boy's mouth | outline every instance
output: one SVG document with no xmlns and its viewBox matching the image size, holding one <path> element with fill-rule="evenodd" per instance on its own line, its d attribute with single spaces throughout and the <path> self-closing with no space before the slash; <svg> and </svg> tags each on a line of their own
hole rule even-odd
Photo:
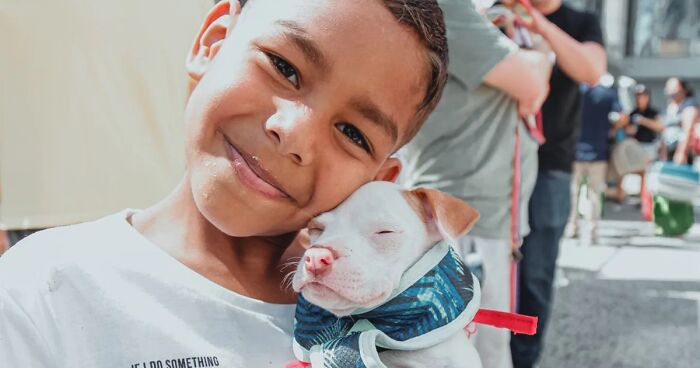
<svg viewBox="0 0 700 368">
<path fill-rule="evenodd" d="M 227 156 L 240 180 L 248 187 L 270 198 L 277 199 L 283 198 L 291 200 L 291 196 L 283 190 L 281 184 L 275 179 L 273 175 L 264 169 L 260 164 L 258 158 L 240 149 L 232 144 L 230 139 L 226 135 L 222 133 L 225 143 Z"/>
</svg>

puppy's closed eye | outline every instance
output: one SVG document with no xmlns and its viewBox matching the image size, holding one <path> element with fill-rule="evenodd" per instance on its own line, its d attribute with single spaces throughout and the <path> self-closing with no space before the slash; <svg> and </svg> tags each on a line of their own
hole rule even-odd
<svg viewBox="0 0 700 368">
<path fill-rule="evenodd" d="M 400 233 L 400 231 L 388 230 L 387 230 L 376 231 L 375 235 L 379 235 L 392 234 Z"/>
</svg>

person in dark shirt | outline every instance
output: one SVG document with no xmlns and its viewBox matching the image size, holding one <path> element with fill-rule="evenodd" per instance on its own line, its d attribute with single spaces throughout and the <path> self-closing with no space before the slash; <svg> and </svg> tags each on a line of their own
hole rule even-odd
<svg viewBox="0 0 700 368">
<path fill-rule="evenodd" d="M 578 233 L 577 199 L 579 198 L 579 186 L 582 181 L 586 182 L 588 197 L 592 205 L 592 210 L 589 216 L 591 240 L 595 242 L 597 238 L 596 227 L 602 204 L 601 198 L 606 188 L 606 178 L 608 169 L 609 147 L 609 136 L 618 123 L 626 124 L 626 115 L 620 114 L 621 110 L 617 90 L 613 88 L 614 78 L 609 74 L 601 78 L 601 82 L 593 87 L 585 85 L 581 86 L 583 93 L 581 134 L 576 147 L 576 157 L 571 184 L 571 208 L 566 232 L 567 236 L 576 237 Z M 610 114 L 614 112 L 618 114 Z"/>
<path fill-rule="evenodd" d="M 543 128 L 546 141 L 539 149 L 539 170 L 536 184 L 529 206 L 531 232 L 524 240 L 521 250 L 523 258 L 519 265 L 518 294 L 518 309 L 520 313 L 537 316 L 539 320 L 538 332 L 533 336 L 515 335 L 511 340 L 511 350 L 514 368 L 531 367 L 538 361 L 551 307 L 554 274 L 559 245 L 570 211 L 570 185 L 581 116 L 581 100 L 580 83 L 595 85 L 607 69 L 607 63 L 602 34 L 598 20 L 594 15 L 577 11 L 563 4 L 561 0 L 532 0 L 531 21 L 524 22 L 532 32 L 539 34 L 549 45 L 557 61 L 550 80 L 551 93 L 542 108 Z"/>
<path fill-rule="evenodd" d="M 630 113 L 630 124 L 627 130 L 627 134 L 635 138 L 641 144 L 645 147 L 653 143 L 653 153 L 650 149 L 649 154 L 655 159 L 658 153 L 658 146 L 656 145 L 659 135 L 664 129 L 659 112 L 651 104 L 651 98 L 650 93 L 645 85 L 638 85 L 635 89 L 636 105 L 635 109 Z"/>
<path fill-rule="evenodd" d="M 664 128 L 659 112 L 651 106 L 651 96 L 649 90 L 642 84 L 635 86 L 636 107 L 630 114 L 629 124 L 625 130 L 627 135 L 638 141 L 640 146 L 646 153 L 650 162 L 656 160 L 659 155 L 659 134 L 663 132 Z M 641 178 L 641 186 L 640 195 L 642 199 L 642 208 L 645 219 L 650 220 L 650 215 L 651 197 L 646 193 L 645 170 L 637 173 Z M 617 179 L 616 198 L 618 203 L 622 203 L 624 196 L 624 192 L 622 188 L 622 177 Z"/>
</svg>

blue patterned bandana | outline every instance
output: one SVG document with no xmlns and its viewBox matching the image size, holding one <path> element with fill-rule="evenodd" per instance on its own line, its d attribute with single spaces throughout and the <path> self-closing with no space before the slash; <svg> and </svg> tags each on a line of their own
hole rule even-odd
<svg viewBox="0 0 700 368">
<path fill-rule="evenodd" d="M 356 309 L 350 316 L 339 318 L 327 311 L 308 302 L 301 294 L 298 298 L 295 317 L 294 352 L 298 360 L 312 363 L 314 368 L 387 368 L 379 359 L 378 351 L 388 350 L 417 350 L 434 346 L 448 339 L 463 329 L 473 318 L 479 308 L 480 290 L 478 281 L 446 242 L 441 242 L 436 245 L 403 275 L 399 286 L 385 303 L 372 309 Z"/>
</svg>

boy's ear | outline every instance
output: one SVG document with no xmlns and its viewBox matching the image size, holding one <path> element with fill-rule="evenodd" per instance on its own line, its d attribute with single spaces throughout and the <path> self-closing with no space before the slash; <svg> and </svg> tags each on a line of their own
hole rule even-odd
<svg viewBox="0 0 700 368">
<path fill-rule="evenodd" d="M 234 25 L 240 13 L 241 9 L 240 3 L 236 1 L 223 0 L 216 4 L 208 13 L 204 23 L 200 29 L 188 55 L 186 63 L 186 68 L 189 76 L 193 81 L 198 82 L 201 78 L 220 49 L 224 40 Z"/>
<path fill-rule="evenodd" d="M 401 171 L 402 165 L 399 159 L 390 156 L 382 166 L 377 174 L 374 179 L 376 181 L 385 181 L 396 182 Z"/>
</svg>

